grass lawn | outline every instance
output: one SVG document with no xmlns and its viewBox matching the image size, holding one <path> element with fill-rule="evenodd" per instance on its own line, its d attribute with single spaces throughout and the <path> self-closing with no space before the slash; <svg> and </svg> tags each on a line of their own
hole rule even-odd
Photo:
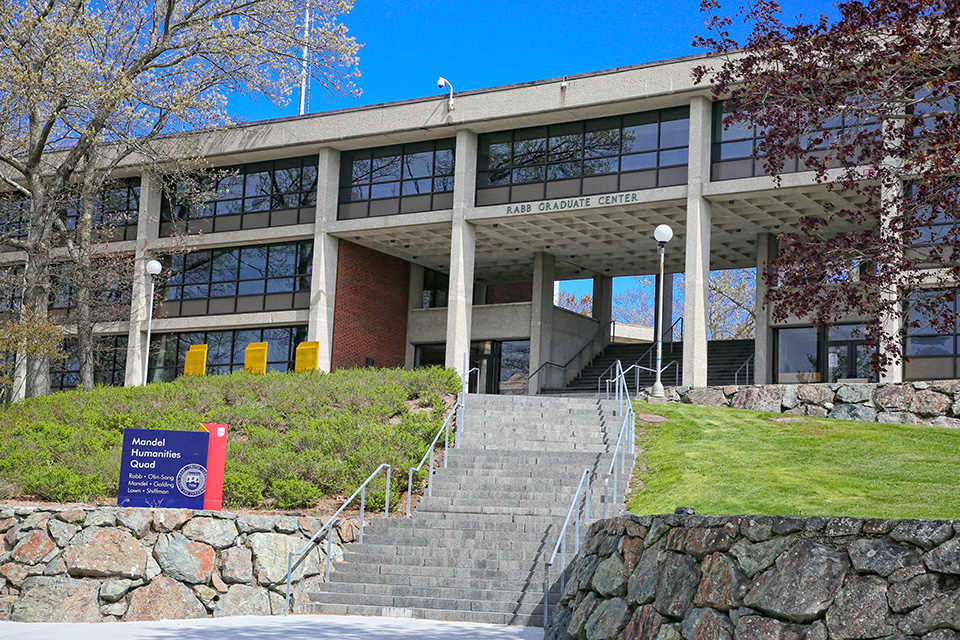
<svg viewBox="0 0 960 640">
<path fill-rule="evenodd" d="M 647 470 L 637 465 L 628 502 L 629 511 L 640 514 L 672 513 L 676 507 L 693 507 L 700 514 L 831 515 L 941 519 L 960 518 L 960 430 L 933 427 L 881 424 L 807 418 L 798 419 L 779 414 L 682 404 L 652 405 L 637 402 L 636 412 L 667 416 L 668 420 L 656 425 L 637 423 L 638 448 L 644 448 Z"/>
</svg>

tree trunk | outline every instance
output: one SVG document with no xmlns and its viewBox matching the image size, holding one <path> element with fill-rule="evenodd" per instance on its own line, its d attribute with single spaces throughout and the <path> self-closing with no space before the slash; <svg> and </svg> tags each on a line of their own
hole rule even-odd
<svg viewBox="0 0 960 640">
<path fill-rule="evenodd" d="M 75 317 L 77 332 L 77 347 L 81 388 L 85 391 L 90 391 L 94 387 L 96 354 L 95 350 L 94 321 L 92 310 L 92 288 L 96 275 L 93 270 L 91 255 L 93 236 L 93 216 L 94 206 L 98 193 L 95 174 L 89 155 L 86 162 L 88 169 L 85 174 L 77 228 L 75 288 Z"/>
</svg>

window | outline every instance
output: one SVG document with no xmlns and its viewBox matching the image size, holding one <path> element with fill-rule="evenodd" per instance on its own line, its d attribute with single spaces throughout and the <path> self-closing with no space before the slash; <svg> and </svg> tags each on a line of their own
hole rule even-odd
<svg viewBox="0 0 960 640">
<path fill-rule="evenodd" d="M 155 334 L 152 338 L 150 348 L 150 362 L 148 377 L 149 381 L 170 381 L 182 374 L 186 353 L 192 345 L 208 344 L 206 373 L 210 375 L 226 374 L 235 371 L 243 370 L 246 346 L 256 342 L 268 342 L 267 370 L 284 372 L 294 369 L 296 346 L 307 339 L 307 326 L 278 327 L 181 333 Z"/>
<path fill-rule="evenodd" d="M 169 236 L 179 232 L 220 232 L 311 223 L 315 220 L 317 180 L 317 159 L 314 155 L 297 158 L 247 164 L 224 168 L 213 174 L 199 175 L 178 185 L 173 195 L 164 192 L 161 202 L 160 236 Z"/>
<path fill-rule="evenodd" d="M 805 383 L 820 382 L 822 379 L 820 371 L 818 352 L 818 330 L 814 327 L 800 328 L 779 329 L 776 333 L 777 341 L 777 383 Z"/>
<path fill-rule="evenodd" d="M 163 312 L 173 317 L 208 315 L 309 308 L 309 299 L 312 265 L 312 241 L 197 251 L 163 258 L 165 272 L 168 276 L 162 290 Z"/>
<path fill-rule="evenodd" d="M 113 336 L 99 336 L 95 338 L 96 344 L 94 382 L 98 385 L 124 386 L 125 377 L 128 337 L 124 335 Z M 77 351 L 77 339 L 66 339 L 63 348 L 67 356 L 65 360 L 52 362 L 51 371 L 51 389 L 55 391 L 73 389 L 80 385 L 80 367 Z"/>
<path fill-rule="evenodd" d="M 107 184 L 100 200 L 94 205 L 93 224 L 95 235 L 99 241 L 106 242 L 132 240 L 136 239 L 139 212 L 140 178 L 127 178 L 112 181 Z M 22 238 L 26 238 L 29 231 L 30 200 L 18 194 L 6 193 L 0 195 L 0 235 Z M 67 229 L 76 229 L 79 213 L 78 202 L 71 198 L 61 215 Z M 0 247 L 0 251 L 13 251 L 8 247 Z"/>
<path fill-rule="evenodd" d="M 422 308 L 439 308 L 448 306 L 449 279 L 449 275 L 430 269 L 424 269 L 424 278 L 422 304 Z"/>
<path fill-rule="evenodd" d="M 904 376 L 906 380 L 943 379 L 957 378 L 960 371 L 957 360 L 960 355 L 958 350 L 957 307 L 957 300 L 947 301 L 946 315 L 942 318 L 939 313 L 945 310 L 933 301 L 933 297 L 941 295 L 941 292 L 913 294 L 908 311 L 908 322 L 916 321 L 918 326 L 909 328 L 904 353 L 909 360 L 904 363 Z M 923 298 L 928 298 L 930 302 L 924 303 Z"/>
<path fill-rule="evenodd" d="M 766 175 L 765 162 L 759 149 L 764 137 L 764 132 L 756 127 L 740 124 L 724 128 L 725 103 L 713 103 L 712 179 L 718 181 L 737 178 L 761 176 Z M 849 140 L 860 133 L 877 131 L 877 121 L 872 119 L 863 121 L 853 116 L 839 116 L 828 121 L 822 133 L 808 137 L 802 141 L 811 156 L 825 156 L 832 143 Z M 781 173 L 789 173 L 806 170 L 796 159 L 786 159 Z M 830 166 L 840 166 L 838 162 Z"/>
<path fill-rule="evenodd" d="M 687 179 L 689 128 L 689 108 L 680 107 L 664 110 L 480 135 L 476 202 L 478 206 L 578 196 L 685 184 Z"/>
<path fill-rule="evenodd" d="M 454 177 L 455 139 L 446 139 L 343 152 L 341 156 L 338 219 L 350 219 L 445 209 L 451 208 Z"/>
</svg>

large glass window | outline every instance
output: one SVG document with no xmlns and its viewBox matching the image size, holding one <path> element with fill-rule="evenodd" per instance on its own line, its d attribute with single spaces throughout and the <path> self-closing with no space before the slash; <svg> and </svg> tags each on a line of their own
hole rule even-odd
<svg viewBox="0 0 960 640">
<path fill-rule="evenodd" d="M 922 298 L 936 294 L 915 294 L 909 308 L 908 317 L 909 322 L 917 321 L 918 326 L 909 328 L 905 348 L 905 354 L 909 359 L 904 365 L 904 372 L 906 380 L 939 379 L 952 379 L 959 376 L 958 360 L 960 353 L 958 346 L 957 307 L 957 300 L 948 303 L 947 317 L 951 318 L 948 322 L 938 321 L 932 316 L 934 312 L 921 304 Z"/>
<path fill-rule="evenodd" d="M 247 164 L 224 168 L 210 174 L 197 176 L 178 185 L 172 194 L 165 192 L 161 200 L 160 236 L 169 236 L 178 233 L 219 232 L 282 226 L 314 222 L 316 212 L 317 156 L 295 158 Z"/>
<path fill-rule="evenodd" d="M 454 177 L 455 139 L 447 139 L 341 152 L 338 219 L 349 219 L 447 209 L 451 207 Z"/>
<path fill-rule="evenodd" d="M 164 257 L 164 272 L 168 275 L 162 290 L 163 312 L 171 317 L 222 314 L 308 308 L 312 265 L 312 241 L 197 251 Z"/>
<path fill-rule="evenodd" d="M 764 138 L 764 132 L 758 128 L 741 124 L 724 127 L 724 116 L 727 112 L 725 103 L 713 103 L 712 180 L 718 181 L 730 179 L 767 175 L 765 162 L 759 148 Z M 863 121 L 852 116 L 839 116 L 829 120 L 821 133 L 807 137 L 802 141 L 810 156 L 818 156 L 825 157 L 831 144 L 851 138 L 860 132 L 877 130 L 876 120 Z M 806 170 L 795 158 L 786 161 L 780 172 L 789 173 Z"/>
<path fill-rule="evenodd" d="M 125 374 L 128 337 L 124 335 L 98 336 L 95 339 L 96 346 L 94 380 L 96 385 L 124 386 Z M 51 389 L 55 391 L 73 389 L 80 385 L 80 367 L 77 352 L 77 339 L 68 339 L 64 341 L 63 350 L 67 357 L 63 360 L 54 362 L 51 368 Z"/>
<path fill-rule="evenodd" d="M 478 206 L 616 192 L 684 184 L 687 180 L 689 125 L 688 106 L 663 110 L 480 135 L 476 202 Z"/>
<path fill-rule="evenodd" d="M 127 178 L 114 180 L 108 183 L 100 199 L 94 206 L 92 225 L 95 237 L 100 241 L 105 242 L 132 240 L 136 238 L 139 210 L 140 178 Z M 31 201 L 19 194 L 11 193 L 0 194 L 0 235 L 19 238 L 27 237 L 29 230 L 30 206 Z M 68 201 L 60 217 L 68 230 L 76 229 L 79 214 L 78 201 L 74 198 Z M 10 247 L 0 247 L 0 251 L 12 251 Z"/>
<path fill-rule="evenodd" d="M 805 383 L 820 382 L 822 378 L 820 371 L 818 343 L 818 330 L 814 327 L 800 328 L 779 329 L 776 333 L 777 341 L 777 383 Z"/>
<path fill-rule="evenodd" d="M 192 345 L 208 344 L 206 371 L 208 375 L 224 374 L 243 369 L 246 347 L 253 342 L 268 342 L 267 366 L 270 371 L 288 371 L 294 368 L 296 346 L 307 339 L 307 326 L 288 326 L 217 331 L 205 331 L 181 333 L 154 334 L 151 341 L 148 377 L 149 381 L 170 381 L 182 374 L 186 353 Z"/>
</svg>

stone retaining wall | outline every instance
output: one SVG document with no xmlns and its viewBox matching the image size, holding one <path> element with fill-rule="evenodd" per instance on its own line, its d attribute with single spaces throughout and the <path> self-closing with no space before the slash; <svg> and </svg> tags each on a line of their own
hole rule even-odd
<svg viewBox="0 0 960 640">
<path fill-rule="evenodd" d="M 665 389 L 667 400 L 702 405 L 719 406 L 858 421 L 903 424 L 924 424 L 956 428 L 960 427 L 960 380 L 890 384 L 864 383 L 798 384 L 700 387 L 677 387 Z"/>
<path fill-rule="evenodd" d="M 82 622 L 178 619 L 283 613 L 288 551 L 298 551 L 323 524 L 317 518 L 168 509 L 56 507 L 0 508 L 0 619 L 30 622 Z M 325 550 L 317 549 L 295 573 L 294 600 L 323 580 Z M 353 541 L 357 523 L 344 519 L 336 529 L 331 556 L 334 561 L 342 558 L 342 543 Z"/>
<path fill-rule="evenodd" d="M 582 548 L 572 564 L 561 603 L 553 609 L 546 639 L 611 640 L 839 640 L 885 638 L 889 640 L 960 640 L 960 521 L 885 520 L 881 519 L 673 515 L 640 517 L 630 514 L 591 525 Z"/>
</svg>

